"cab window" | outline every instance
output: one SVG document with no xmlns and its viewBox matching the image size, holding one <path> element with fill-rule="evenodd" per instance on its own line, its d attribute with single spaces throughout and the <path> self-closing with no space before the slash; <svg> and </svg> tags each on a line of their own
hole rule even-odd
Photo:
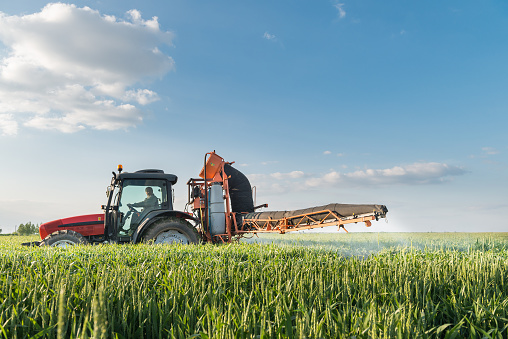
<svg viewBox="0 0 508 339">
<path fill-rule="evenodd" d="M 151 180 L 128 179 L 123 181 L 120 199 L 118 206 L 121 218 L 119 232 L 132 233 L 138 225 L 148 213 L 154 210 L 160 209 L 163 204 L 167 202 L 168 195 L 167 182 L 164 180 Z"/>
</svg>

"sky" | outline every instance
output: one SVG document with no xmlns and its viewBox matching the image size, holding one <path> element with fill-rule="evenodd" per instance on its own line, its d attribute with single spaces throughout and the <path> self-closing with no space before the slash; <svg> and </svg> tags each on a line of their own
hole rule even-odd
<svg viewBox="0 0 508 339">
<path fill-rule="evenodd" d="M 268 210 L 291 210 L 333 203 L 386 204 L 388 217 L 367 228 L 361 223 L 347 227 L 350 232 L 507 232 L 508 180 L 507 94 L 508 82 L 508 4 L 504 1 L 389 1 L 361 0 L 201 1 L 197 0 L 133 1 L 77 1 L 65 3 L 30 0 L 0 4 L 0 227 L 5 234 L 26 222 L 40 223 L 65 217 L 102 212 L 99 207 L 106 202 L 106 188 L 118 163 L 128 172 L 154 167 L 177 175 L 175 208 L 182 210 L 187 200 L 187 179 L 198 177 L 206 153 L 214 150 L 248 176 L 256 191 L 256 204 L 268 203 Z"/>
</svg>

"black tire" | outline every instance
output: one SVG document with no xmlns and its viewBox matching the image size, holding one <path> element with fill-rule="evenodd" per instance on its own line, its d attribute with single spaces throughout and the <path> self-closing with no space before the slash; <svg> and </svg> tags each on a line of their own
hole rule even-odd
<svg viewBox="0 0 508 339">
<path fill-rule="evenodd" d="M 172 244 L 176 243 L 187 244 L 196 244 L 200 242 L 200 237 L 196 229 L 188 222 L 182 219 L 176 218 L 164 218 L 153 223 L 146 232 L 142 235 L 142 241 L 157 244 Z"/>
<path fill-rule="evenodd" d="M 88 240 L 79 233 L 71 230 L 62 230 L 53 233 L 47 236 L 40 244 L 40 246 L 65 247 L 76 245 L 84 245 L 89 243 Z"/>
</svg>

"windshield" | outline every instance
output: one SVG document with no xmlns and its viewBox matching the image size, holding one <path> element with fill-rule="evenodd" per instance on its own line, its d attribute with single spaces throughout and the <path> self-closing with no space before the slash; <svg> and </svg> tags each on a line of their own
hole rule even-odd
<svg viewBox="0 0 508 339">
<path fill-rule="evenodd" d="M 128 179 L 123 181 L 120 197 L 118 204 L 121 217 L 120 227 L 119 231 L 132 232 L 135 228 L 150 211 L 160 209 L 161 204 L 167 203 L 168 192 L 166 180 L 160 180 Z M 117 196 L 114 201 L 117 202 Z"/>
</svg>

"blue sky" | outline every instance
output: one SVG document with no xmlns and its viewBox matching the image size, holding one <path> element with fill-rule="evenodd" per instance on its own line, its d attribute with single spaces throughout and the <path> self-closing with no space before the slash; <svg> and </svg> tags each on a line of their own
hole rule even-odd
<svg viewBox="0 0 508 339">
<path fill-rule="evenodd" d="M 176 207 L 182 209 L 186 201 L 186 180 L 199 174 L 205 153 L 214 150 L 249 176 L 252 185 L 257 187 L 257 203 L 268 203 L 271 209 L 296 209 L 331 203 L 372 203 L 388 205 L 388 222 L 376 222 L 369 231 L 506 231 L 508 224 L 504 218 L 508 208 L 506 112 L 508 80 L 508 4 L 503 1 L 430 1 L 424 2 L 328 1 L 79 1 L 68 3 L 29 1 L 0 4 L 0 154 L 2 158 L 0 201 L 0 228 L 9 233 L 15 225 L 29 221 L 37 223 L 68 216 L 100 212 L 111 171 L 121 162 L 127 172 L 145 168 L 161 168 L 178 176 Z M 355 225 L 349 231 L 366 231 L 366 227 Z"/>
</svg>

